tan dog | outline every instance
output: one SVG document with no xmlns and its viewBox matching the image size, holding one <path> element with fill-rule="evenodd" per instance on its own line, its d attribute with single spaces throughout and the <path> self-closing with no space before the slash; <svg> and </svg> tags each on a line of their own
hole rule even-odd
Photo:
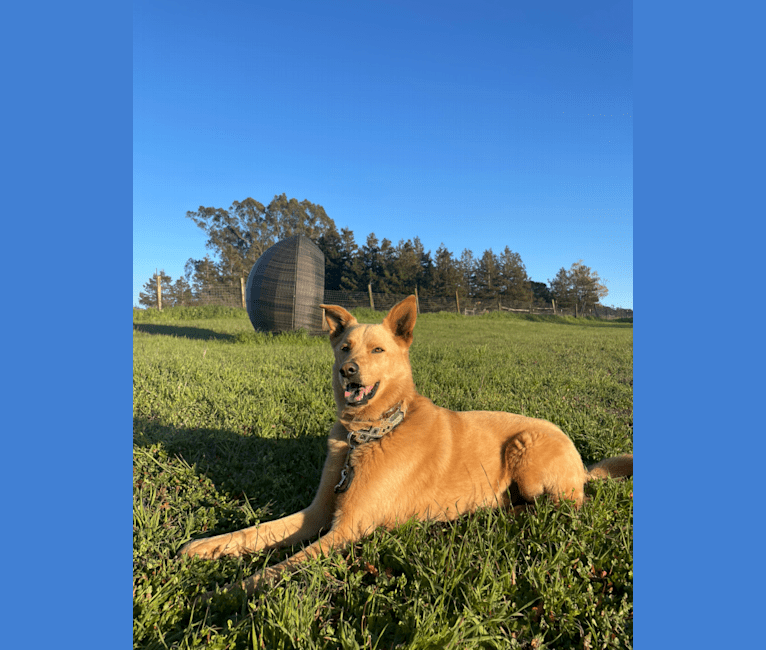
<svg viewBox="0 0 766 650">
<path fill-rule="evenodd" d="M 325 531 L 324 535 L 288 559 L 239 583 L 247 593 L 300 561 L 352 543 L 381 526 L 390 529 L 412 518 L 447 521 L 480 508 L 530 503 L 545 493 L 556 501 L 563 498 L 581 505 L 584 499 L 584 485 L 590 478 L 632 475 L 632 454 L 606 460 L 587 470 L 571 440 L 551 422 L 500 412 L 454 412 L 437 406 L 417 392 L 412 379 L 409 352 L 416 320 L 416 297 L 411 296 L 393 307 L 381 325 L 362 325 L 343 307 L 323 305 L 334 351 L 333 390 L 339 418 L 330 431 L 327 457 L 316 496 L 308 508 L 286 517 L 235 532 L 190 542 L 181 549 L 182 554 L 213 559 L 227 554 L 237 556 L 296 543 Z"/>
</svg>

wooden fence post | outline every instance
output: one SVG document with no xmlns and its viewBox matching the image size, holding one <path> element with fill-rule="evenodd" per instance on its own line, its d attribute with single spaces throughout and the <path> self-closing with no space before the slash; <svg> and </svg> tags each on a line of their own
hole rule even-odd
<svg viewBox="0 0 766 650">
<path fill-rule="evenodd" d="M 158 311 L 162 310 L 161 287 L 161 277 L 158 272 L 156 268 L 155 273 L 157 285 L 157 305 Z"/>
<path fill-rule="evenodd" d="M 552 299 L 552 303 L 553 313 L 555 316 L 556 312 L 556 308 L 555 301 L 556 300 Z"/>
<path fill-rule="evenodd" d="M 459 299 L 458 291 L 456 291 L 456 297 L 457 313 L 459 316 L 460 312 Z"/>
<path fill-rule="evenodd" d="M 370 309 L 374 311 L 375 307 L 374 306 L 373 296 L 371 287 L 371 283 L 368 283 L 368 290 L 370 305 Z"/>
<path fill-rule="evenodd" d="M 415 288 L 416 306 L 416 313 L 419 314 L 420 314 L 419 300 L 418 295 L 418 291 L 417 284 Z"/>
<path fill-rule="evenodd" d="M 245 279 L 243 275 L 241 278 L 240 276 L 241 292 L 241 298 L 242 308 L 246 310 L 246 298 Z"/>
</svg>

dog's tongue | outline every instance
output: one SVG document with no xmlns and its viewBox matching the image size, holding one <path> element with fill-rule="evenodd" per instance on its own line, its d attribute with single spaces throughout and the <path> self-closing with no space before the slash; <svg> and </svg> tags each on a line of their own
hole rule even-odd
<svg viewBox="0 0 766 650">
<path fill-rule="evenodd" d="M 350 386 L 346 389 L 344 393 L 344 397 L 349 401 L 360 401 L 371 392 L 375 385 L 371 385 L 369 386 Z"/>
</svg>

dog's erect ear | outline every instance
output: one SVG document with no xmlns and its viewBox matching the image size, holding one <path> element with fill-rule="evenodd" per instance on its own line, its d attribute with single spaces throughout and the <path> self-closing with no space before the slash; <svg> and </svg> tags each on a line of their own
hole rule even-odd
<svg viewBox="0 0 766 650">
<path fill-rule="evenodd" d="M 324 311 L 325 320 L 329 329 L 331 339 L 335 339 L 339 336 L 349 327 L 358 323 L 355 317 L 342 307 L 334 305 L 323 305 L 319 305 Z"/>
<path fill-rule="evenodd" d="M 383 325 L 389 329 L 394 335 L 399 338 L 408 346 L 412 343 L 413 337 L 413 330 L 416 322 L 417 314 L 417 304 L 416 297 L 412 295 L 395 305 L 389 312 L 383 321 Z"/>
</svg>

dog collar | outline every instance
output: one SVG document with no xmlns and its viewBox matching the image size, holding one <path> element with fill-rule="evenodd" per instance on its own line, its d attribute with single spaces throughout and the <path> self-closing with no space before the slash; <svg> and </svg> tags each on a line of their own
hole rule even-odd
<svg viewBox="0 0 766 650">
<path fill-rule="evenodd" d="M 342 493 L 348 488 L 354 471 L 350 466 L 350 455 L 359 445 L 374 441 L 379 440 L 398 426 L 404 419 L 406 410 L 400 402 L 383 414 L 379 420 L 374 421 L 381 423 L 377 426 L 371 426 L 373 421 L 368 421 L 340 420 L 348 432 L 347 441 L 349 446 L 344 466 L 341 473 L 341 479 L 334 489 L 335 493 Z"/>
</svg>

